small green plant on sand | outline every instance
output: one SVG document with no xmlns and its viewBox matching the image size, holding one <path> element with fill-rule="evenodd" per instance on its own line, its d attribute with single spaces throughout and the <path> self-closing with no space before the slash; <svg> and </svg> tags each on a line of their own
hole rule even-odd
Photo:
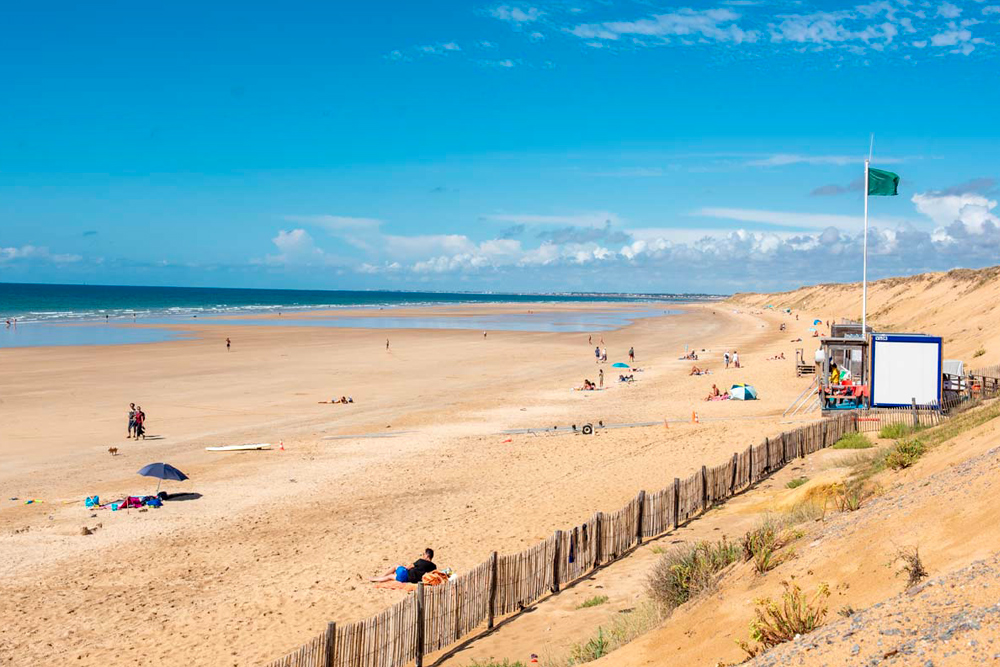
<svg viewBox="0 0 1000 667">
<path fill-rule="evenodd" d="M 871 448 L 873 445 L 866 435 L 857 432 L 853 432 L 845 435 L 832 445 L 832 449 L 864 449 Z"/>
<path fill-rule="evenodd" d="M 608 596 L 604 595 L 598 595 L 587 599 L 576 607 L 578 609 L 588 608 L 598 606 L 604 604 L 609 600 Z"/>
<path fill-rule="evenodd" d="M 886 425 L 881 428 L 879 432 L 879 438 L 886 439 L 899 439 L 911 434 L 917 430 L 919 430 L 919 426 L 916 430 L 913 426 L 901 423 Z"/>
<path fill-rule="evenodd" d="M 779 522 L 769 516 L 758 526 L 745 534 L 741 541 L 741 548 L 744 561 L 752 561 L 757 572 L 763 574 L 773 569 L 789 558 L 794 557 L 794 551 L 790 550 L 783 552 L 779 551 L 803 533 L 784 528 Z"/>
<path fill-rule="evenodd" d="M 653 602 L 647 601 L 632 609 L 624 610 L 616 614 L 607 625 L 599 628 L 596 634 L 586 641 L 578 643 L 571 647 L 569 654 L 565 661 L 559 661 L 560 665 L 575 665 L 585 663 L 604 656 L 625 645 L 656 627 L 663 619 L 661 607 Z"/>
<path fill-rule="evenodd" d="M 717 574 L 728 565 L 740 559 L 740 547 L 723 539 L 718 542 L 700 542 L 693 545 L 681 545 L 663 555 L 657 562 L 647 580 L 647 591 L 654 602 L 660 605 L 666 611 L 670 611 L 703 592 L 714 589 Z"/>
<path fill-rule="evenodd" d="M 863 480 L 850 480 L 842 484 L 839 484 L 835 487 L 833 497 L 834 503 L 839 512 L 853 512 L 859 510 L 863 502 L 874 494 L 872 487 Z"/>
<path fill-rule="evenodd" d="M 979 347 L 973 354 L 973 358 L 977 358 L 981 356 L 985 355 L 986 351 L 984 347 Z"/>
<path fill-rule="evenodd" d="M 899 470 L 912 466 L 925 453 L 926 448 L 920 440 L 914 439 L 898 440 L 887 455 L 885 461 L 885 465 L 894 470 Z"/>
<path fill-rule="evenodd" d="M 491 659 L 484 661 L 473 660 L 468 667 L 526 667 L 522 661 L 511 662 L 506 658 L 502 661 Z"/>
<path fill-rule="evenodd" d="M 738 645 L 752 658 L 761 652 L 793 639 L 797 635 L 804 635 L 821 626 L 828 612 L 827 601 L 830 595 L 828 585 L 820 583 L 813 597 L 808 598 L 795 582 L 782 582 L 784 590 L 779 600 L 764 598 L 755 600 L 756 606 L 753 619 L 750 624 L 750 641 L 737 641 Z"/>
<path fill-rule="evenodd" d="M 790 489 L 794 489 L 799 487 L 803 485 L 808 481 L 808 477 L 802 476 L 789 481 L 786 485 L 786 488 Z"/>
</svg>

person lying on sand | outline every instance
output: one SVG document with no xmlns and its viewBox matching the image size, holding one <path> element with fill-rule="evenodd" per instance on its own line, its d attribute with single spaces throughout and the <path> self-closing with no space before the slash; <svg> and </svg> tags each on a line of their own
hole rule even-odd
<svg viewBox="0 0 1000 667">
<path fill-rule="evenodd" d="M 783 351 L 782 353 L 773 356 L 768 358 L 768 360 L 784 360 L 785 358 Z"/>
<path fill-rule="evenodd" d="M 689 374 L 690 376 L 699 375 L 697 376 L 710 374 L 710 370 L 706 368 L 707 369 L 702 369 L 694 365 L 691 370 Z"/>
<path fill-rule="evenodd" d="M 339 399 L 332 399 L 329 401 L 319 401 L 318 404 L 346 404 L 354 402 L 352 397 L 341 396 Z"/>
<path fill-rule="evenodd" d="M 619 377 L 619 381 L 622 382 L 633 382 L 634 380 L 634 375 L 632 374 L 627 375 L 629 376 L 624 375 L 620 375 Z"/>
<path fill-rule="evenodd" d="M 423 575 L 438 569 L 433 562 L 434 553 L 431 548 L 427 548 L 422 555 L 422 557 L 417 559 L 409 567 L 402 565 L 397 566 L 381 577 L 372 578 L 368 581 L 375 583 L 394 581 L 405 583 L 417 583 L 421 582 Z"/>
</svg>

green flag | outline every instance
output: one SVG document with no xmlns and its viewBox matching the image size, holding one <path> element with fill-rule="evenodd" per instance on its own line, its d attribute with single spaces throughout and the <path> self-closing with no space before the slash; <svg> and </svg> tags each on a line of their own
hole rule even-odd
<svg viewBox="0 0 1000 667">
<path fill-rule="evenodd" d="M 899 182 L 899 176 L 892 172 L 871 168 L 869 168 L 868 177 L 868 194 L 875 196 L 896 196 Z"/>
</svg>

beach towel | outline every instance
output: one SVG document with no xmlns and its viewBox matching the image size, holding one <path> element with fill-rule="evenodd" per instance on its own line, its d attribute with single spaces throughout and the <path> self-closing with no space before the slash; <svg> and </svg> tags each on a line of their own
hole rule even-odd
<svg viewBox="0 0 1000 667">
<path fill-rule="evenodd" d="M 449 578 L 447 574 L 441 571 L 435 570 L 422 576 L 422 584 L 430 586 L 440 585 L 447 582 Z"/>
<path fill-rule="evenodd" d="M 376 583 L 375 588 L 389 590 L 394 590 L 411 591 L 416 590 L 417 584 L 394 581 L 390 581 L 386 582 L 382 582 Z"/>
</svg>

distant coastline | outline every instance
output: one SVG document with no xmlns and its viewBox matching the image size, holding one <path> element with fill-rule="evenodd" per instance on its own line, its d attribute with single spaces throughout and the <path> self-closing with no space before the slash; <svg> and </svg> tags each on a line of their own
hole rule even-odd
<svg viewBox="0 0 1000 667">
<path fill-rule="evenodd" d="M 355 307 L 399 307 L 433 305 L 466 304 L 609 302 L 634 303 L 677 303 L 719 300 L 721 295 L 697 294 L 564 292 L 557 293 L 365 290 L 310 290 L 84 285 L 17 283 L 0 283 L 0 320 L 17 318 L 19 322 L 81 322 L 103 320 L 133 320 L 133 315 L 144 319 L 319 310 Z"/>
</svg>

